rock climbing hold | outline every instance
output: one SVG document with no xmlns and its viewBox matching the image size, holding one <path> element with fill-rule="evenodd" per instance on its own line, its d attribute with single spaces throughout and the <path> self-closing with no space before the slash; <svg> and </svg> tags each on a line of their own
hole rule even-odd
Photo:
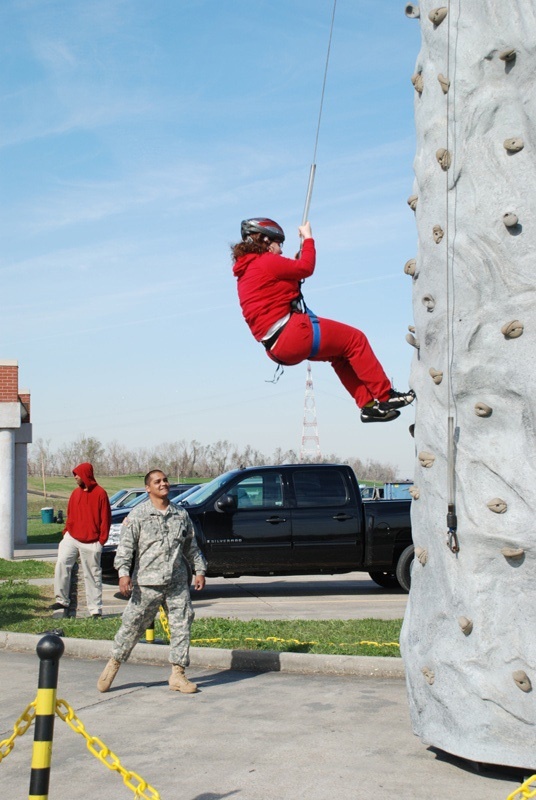
<svg viewBox="0 0 536 800">
<path fill-rule="evenodd" d="M 441 167 L 445 171 L 447 171 L 451 165 L 452 160 L 450 152 L 444 148 L 441 148 L 436 151 L 436 158 Z"/>
<path fill-rule="evenodd" d="M 417 349 L 420 349 L 420 343 L 418 339 L 411 333 L 406 334 L 406 340 L 409 344 Z"/>
<path fill-rule="evenodd" d="M 505 140 L 503 144 L 504 148 L 509 152 L 519 152 L 524 148 L 524 144 L 523 140 L 519 137 L 514 137 Z"/>
<path fill-rule="evenodd" d="M 425 548 L 419 547 L 415 547 L 415 555 L 418 561 L 422 566 L 426 565 L 428 558 L 428 552 Z"/>
<path fill-rule="evenodd" d="M 443 376 L 443 372 L 437 370 L 433 368 L 429 368 L 429 373 L 433 380 L 436 385 L 438 385 L 442 382 Z"/>
<path fill-rule="evenodd" d="M 527 693 L 532 690 L 532 684 L 530 679 L 528 675 L 522 670 L 517 670 L 512 673 L 512 676 L 518 688 Z"/>
<path fill-rule="evenodd" d="M 413 422 L 408 428 L 410 434 L 414 439 L 415 431 L 415 425 Z"/>
<path fill-rule="evenodd" d="M 444 236 L 444 232 L 440 225 L 434 225 L 433 230 L 433 237 L 436 244 L 439 244 L 442 240 Z"/>
<path fill-rule="evenodd" d="M 515 227 L 518 223 L 518 218 L 516 214 L 512 212 L 508 212 L 503 215 L 503 222 L 506 227 Z"/>
<path fill-rule="evenodd" d="M 444 94 L 447 94 L 450 86 L 450 80 L 440 73 L 438 76 L 438 80 Z"/>
<path fill-rule="evenodd" d="M 436 26 L 437 26 L 446 18 L 447 14 L 447 7 L 439 7 L 434 9 L 430 12 L 428 16 L 431 22 Z"/>
<path fill-rule="evenodd" d="M 505 513 L 507 509 L 507 503 L 500 498 L 494 498 L 487 503 L 488 508 L 495 513 L 500 514 Z"/>
<path fill-rule="evenodd" d="M 435 460 L 435 455 L 429 452 L 425 451 L 421 451 L 418 456 L 420 464 L 425 468 L 431 468 Z"/>
<path fill-rule="evenodd" d="M 405 7 L 405 15 L 409 18 L 415 19 L 420 17 L 420 10 L 419 6 L 413 3 L 407 3 Z"/>
<path fill-rule="evenodd" d="M 405 274 L 412 276 L 414 276 L 416 272 L 416 260 L 417 259 L 413 258 L 407 261 L 404 266 L 404 270 Z"/>
<path fill-rule="evenodd" d="M 473 628 L 473 622 L 471 619 L 461 615 L 458 619 L 458 623 L 463 633 L 467 636 L 472 632 Z"/>
<path fill-rule="evenodd" d="M 501 549 L 501 553 L 505 558 L 515 560 L 521 559 L 525 555 L 525 550 L 522 548 L 505 547 Z"/>
<path fill-rule="evenodd" d="M 435 299 L 429 294 L 423 296 L 422 301 L 428 312 L 432 312 L 434 310 L 435 306 Z"/>
<path fill-rule="evenodd" d="M 409 488 L 409 494 L 412 496 L 414 500 L 418 500 L 420 496 L 420 491 L 418 487 L 414 485 Z M 414 426 L 409 426 L 412 427 Z"/>
<path fill-rule="evenodd" d="M 435 678 L 435 674 L 428 666 L 424 666 L 421 670 L 426 680 L 429 685 L 433 685 Z"/>
<path fill-rule="evenodd" d="M 499 59 L 500 59 L 506 62 L 510 62 L 516 59 L 516 48 L 510 48 L 506 49 L 499 53 Z"/>
<path fill-rule="evenodd" d="M 483 417 L 487 417 L 491 416 L 492 412 L 492 408 L 486 404 L 482 402 L 477 402 L 475 405 L 475 412 L 477 416 Z"/>
<path fill-rule="evenodd" d="M 524 328 L 523 324 L 518 320 L 514 320 L 502 326 L 501 331 L 505 338 L 510 339 L 518 338 L 523 334 Z"/>
<path fill-rule="evenodd" d="M 411 77 L 411 81 L 416 91 L 420 94 L 422 94 L 424 86 L 424 82 L 423 78 L 422 73 L 416 73 Z"/>
<path fill-rule="evenodd" d="M 415 212 L 418 201 L 418 195 L 411 195 L 407 200 L 407 202 L 410 207 Z"/>
</svg>

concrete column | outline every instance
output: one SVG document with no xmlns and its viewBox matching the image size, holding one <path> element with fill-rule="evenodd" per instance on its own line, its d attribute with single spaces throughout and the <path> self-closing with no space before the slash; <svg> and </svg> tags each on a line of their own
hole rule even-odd
<svg viewBox="0 0 536 800">
<path fill-rule="evenodd" d="M 12 560 L 14 553 L 14 541 L 15 519 L 14 509 L 15 485 L 15 431 L 8 429 L 0 429 L 0 557 L 5 559 Z"/>
</svg>

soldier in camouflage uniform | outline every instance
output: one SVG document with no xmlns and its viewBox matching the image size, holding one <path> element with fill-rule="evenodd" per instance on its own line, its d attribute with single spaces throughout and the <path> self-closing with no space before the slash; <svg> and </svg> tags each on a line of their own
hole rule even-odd
<svg viewBox="0 0 536 800">
<path fill-rule="evenodd" d="M 197 692 L 197 686 L 185 677 L 185 667 L 189 665 L 190 630 L 194 617 L 189 591 L 190 577 L 186 561 L 195 574 L 194 580 L 195 590 L 202 590 L 205 584 L 206 561 L 197 544 L 192 523 L 186 511 L 168 502 L 169 484 L 166 474 L 159 470 L 153 470 L 146 475 L 145 484 L 150 498 L 133 510 L 125 520 L 114 563 L 119 575 L 120 593 L 131 598 L 122 616 L 122 624 L 114 640 L 112 656 L 100 677 L 97 686 L 102 693 L 109 689 L 122 662 L 126 661 L 141 635 L 154 620 L 160 605 L 164 605 L 167 610 L 171 635 L 169 659 L 172 664 L 172 671 L 169 681 L 170 689 L 186 693 Z M 132 579 L 129 574 L 132 560 L 136 552 L 136 564 Z"/>
</svg>

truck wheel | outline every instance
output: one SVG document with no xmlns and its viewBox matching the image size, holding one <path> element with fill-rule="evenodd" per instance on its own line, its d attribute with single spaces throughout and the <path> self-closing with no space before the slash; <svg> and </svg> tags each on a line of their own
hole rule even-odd
<svg viewBox="0 0 536 800">
<path fill-rule="evenodd" d="M 414 545 L 410 545 L 401 554 L 396 567 L 396 577 L 400 586 L 404 591 L 409 592 L 411 583 L 411 568 L 414 558 Z"/>
<path fill-rule="evenodd" d="M 373 571 L 368 573 L 372 580 L 380 586 L 386 588 L 395 588 L 399 586 L 395 573 L 383 571 Z"/>
</svg>

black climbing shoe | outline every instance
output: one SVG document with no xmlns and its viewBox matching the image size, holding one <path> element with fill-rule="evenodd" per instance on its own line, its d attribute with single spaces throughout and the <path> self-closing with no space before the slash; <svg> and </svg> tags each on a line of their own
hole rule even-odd
<svg viewBox="0 0 536 800">
<path fill-rule="evenodd" d="M 62 604 L 58 602 L 55 602 L 55 603 L 49 606 L 49 610 L 54 611 L 62 610 L 66 611 L 69 607 Z"/>
<path fill-rule="evenodd" d="M 379 402 L 379 407 L 386 410 L 393 409 L 398 409 L 406 406 L 412 403 L 415 398 L 415 394 L 413 390 L 409 390 L 406 392 L 399 392 L 391 388 L 388 399 L 384 401 Z"/>
<path fill-rule="evenodd" d="M 393 409 L 387 409 L 381 408 L 379 403 L 376 403 L 375 405 L 363 408 L 361 411 L 361 420 L 363 423 L 376 422 L 386 422 L 394 420 L 400 416 L 400 411 Z"/>
</svg>

